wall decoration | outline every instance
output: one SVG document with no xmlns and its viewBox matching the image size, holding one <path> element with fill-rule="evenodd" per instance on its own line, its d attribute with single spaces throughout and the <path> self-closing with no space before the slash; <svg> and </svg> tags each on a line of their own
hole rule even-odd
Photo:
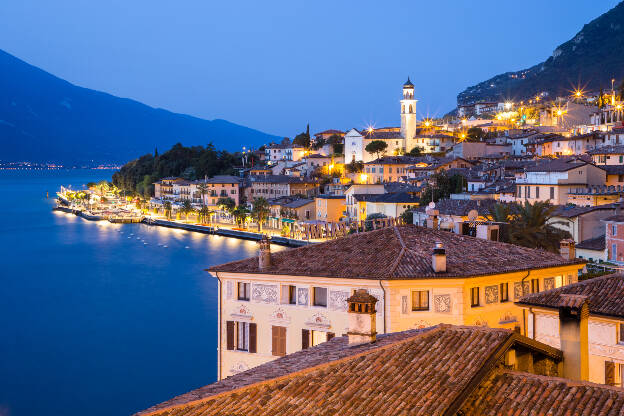
<svg viewBox="0 0 624 416">
<path fill-rule="evenodd" d="M 486 304 L 497 303 L 499 299 L 499 289 L 497 285 L 493 285 L 491 286 L 486 286 L 485 289 L 485 300 Z"/>
<path fill-rule="evenodd" d="M 443 294 L 441 295 L 434 295 L 434 312 L 445 313 L 451 312 L 451 294 Z"/>
<path fill-rule="evenodd" d="M 379 315 L 383 314 L 384 307 L 383 300 L 383 291 L 380 289 L 371 289 L 367 291 L 370 293 L 369 294 L 373 296 L 378 300 L 375 306 L 376 310 L 378 316 Z"/>
<path fill-rule="evenodd" d="M 407 314 L 408 312 L 408 296 L 402 296 L 401 299 L 401 308 L 402 314 Z"/>
<path fill-rule="evenodd" d="M 276 323 L 285 324 L 289 324 L 291 320 L 290 316 L 286 313 L 284 309 L 280 307 L 273 311 L 270 316 L 269 319 L 271 322 Z"/>
<path fill-rule="evenodd" d="M 556 288 L 555 287 L 555 278 L 553 277 L 549 277 L 551 278 L 545 278 L 544 281 L 544 290 L 548 290 Z"/>
<path fill-rule="evenodd" d="M 476 326 L 481 326 L 486 327 L 488 326 L 488 322 L 485 320 L 481 318 L 480 318 L 476 320 L 474 324 Z"/>
<path fill-rule="evenodd" d="M 309 294 L 309 289 L 305 288 L 298 288 L 297 291 L 297 304 L 303 306 L 308 306 Z"/>
<path fill-rule="evenodd" d="M 325 329 L 331 327 L 331 322 L 328 317 L 324 314 L 319 312 L 314 314 L 306 320 L 305 324 L 310 327 L 314 328 Z"/>
<path fill-rule="evenodd" d="M 272 304 L 273 303 L 278 303 L 279 296 L 278 295 L 278 289 L 277 285 L 273 285 L 257 284 L 254 283 L 252 286 L 252 301 L 262 303 Z"/>
<path fill-rule="evenodd" d="M 514 297 L 516 301 L 526 294 L 530 294 L 530 286 L 529 282 L 524 282 L 524 294 L 523 291 L 523 286 L 521 282 L 515 282 L 514 285 Z"/>
<path fill-rule="evenodd" d="M 226 299 L 231 300 L 233 296 L 233 282 L 231 281 L 227 281 L 226 284 Z"/>
<path fill-rule="evenodd" d="M 419 320 L 414 324 L 414 328 L 418 329 L 422 329 L 430 327 L 431 325 L 430 323 L 424 320 Z"/>
<path fill-rule="evenodd" d="M 518 322 L 517 317 L 510 312 L 507 312 L 501 316 L 499 322 L 499 324 L 506 324 L 516 322 Z"/>
<path fill-rule="evenodd" d="M 346 299 L 350 296 L 348 291 L 330 291 L 329 298 L 329 308 L 332 310 L 347 312 L 347 303 Z"/>
<path fill-rule="evenodd" d="M 238 373 L 243 372 L 249 369 L 249 367 L 246 363 L 241 361 L 242 362 L 237 362 L 232 364 L 230 368 L 230 372 L 233 374 L 237 374 Z"/>
<path fill-rule="evenodd" d="M 242 304 L 237 307 L 236 307 L 230 312 L 231 317 L 235 318 L 238 320 L 251 320 L 252 318 L 251 312 L 248 306 L 244 304 Z"/>
</svg>

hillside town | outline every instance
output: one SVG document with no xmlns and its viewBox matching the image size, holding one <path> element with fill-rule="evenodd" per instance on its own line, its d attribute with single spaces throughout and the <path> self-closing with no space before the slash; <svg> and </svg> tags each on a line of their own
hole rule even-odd
<svg viewBox="0 0 624 416">
<path fill-rule="evenodd" d="M 167 176 L 145 185 L 143 196 L 120 197 L 120 188 L 96 184 L 67 200 L 67 190 L 59 194 L 69 207 L 86 206 L 109 191 L 114 208 L 154 225 L 236 230 L 258 243 L 258 257 L 212 266 L 206 271 L 218 281 L 218 381 L 142 411 L 137 415 L 208 414 L 275 414 L 312 413 L 308 407 L 319 401 L 324 412 L 339 414 L 383 414 L 389 405 L 416 414 L 525 414 L 539 408 L 538 414 L 620 414 L 624 404 L 624 250 L 624 123 L 621 96 L 615 91 L 595 95 L 576 90 L 567 98 L 539 95 L 527 102 L 480 102 L 459 107 L 456 114 L 440 119 L 417 119 L 414 85 L 407 79 L 399 102 L 400 126 L 299 133 L 296 137 L 242 152 L 232 173 L 194 178 L 188 168 L 180 176 Z M 300 248 L 276 252 L 271 247 L 281 236 Z M 365 391 L 382 400 L 354 399 L 354 391 Z M 431 392 L 427 395 L 406 394 L 415 384 Z"/>
</svg>

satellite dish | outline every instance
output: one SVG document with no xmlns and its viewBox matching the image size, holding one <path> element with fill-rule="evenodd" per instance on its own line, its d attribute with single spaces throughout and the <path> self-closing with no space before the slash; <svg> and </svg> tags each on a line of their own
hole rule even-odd
<svg viewBox="0 0 624 416">
<path fill-rule="evenodd" d="M 468 212 L 467 216 L 470 221 L 475 221 L 478 217 L 478 211 L 473 209 Z"/>
<path fill-rule="evenodd" d="M 436 206 L 434 202 L 433 201 L 429 203 L 428 206 L 429 209 L 434 209 L 435 207 Z"/>
</svg>

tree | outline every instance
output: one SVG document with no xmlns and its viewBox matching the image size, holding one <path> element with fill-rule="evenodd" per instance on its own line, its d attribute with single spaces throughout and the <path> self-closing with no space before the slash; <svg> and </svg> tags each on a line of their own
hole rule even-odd
<svg viewBox="0 0 624 416">
<path fill-rule="evenodd" d="M 388 145 L 385 141 L 379 140 L 374 140 L 372 141 L 366 145 L 365 149 L 368 153 L 377 155 L 377 159 L 380 159 L 382 153 L 385 153 L 386 148 L 387 150 Z"/>
<path fill-rule="evenodd" d="M 421 194 L 421 205 L 426 205 L 430 202 L 436 202 L 440 200 L 449 198 L 451 193 L 462 193 L 464 189 L 465 178 L 458 174 L 456 174 L 450 177 L 444 172 L 440 172 L 432 175 L 429 184 Z"/>
<path fill-rule="evenodd" d="M 190 201 L 191 200 L 185 199 L 183 202 L 181 211 L 185 214 L 185 219 L 188 220 L 188 216 L 191 212 L 195 211 L 194 210 Z"/>
<path fill-rule="evenodd" d="M 481 128 L 477 127 L 472 127 L 468 129 L 466 137 L 466 141 L 471 142 L 478 142 L 483 140 L 486 136 L 485 132 Z"/>
<path fill-rule="evenodd" d="M 416 156 L 421 156 L 421 155 L 424 150 L 422 147 L 418 146 L 415 147 L 407 153 L 407 156 L 418 157 Z"/>
<path fill-rule="evenodd" d="M 309 133 L 309 123 L 306 128 L 306 132 L 303 132 L 297 135 L 293 140 L 293 145 L 297 145 L 304 148 L 309 149 L 310 147 L 310 141 L 311 141 Z"/>
<path fill-rule="evenodd" d="M 228 197 L 220 197 L 217 201 L 217 206 L 221 209 L 231 214 L 235 207 L 236 207 L 236 203 L 235 202 L 232 198 Z"/>
<path fill-rule="evenodd" d="M 353 161 L 345 165 L 345 169 L 350 173 L 359 173 L 363 172 L 364 166 L 363 162 L 361 161 L 357 161 L 353 160 Z"/>
<path fill-rule="evenodd" d="M 170 201 L 165 201 L 163 205 L 164 210 L 166 218 L 169 219 L 171 218 L 172 210 L 172 205 Z"/>
<path fill-rule="evenodd" d="M 204 181 L 205 182 L 200 182 L 197 187 L 200 193 L 202 204 L 203 207 L 205 204 L 205 195 L 209 194 L 208 193 L 209 187 L 208 189 L 208 184 Z"/>
<path fill-rule="evenodd" d="M 251 212 L 252 216 L 256 221 L 258 225 L 258 229 L 261 233 L 262 229 L 262 225 L 266 220 L 270 212 L 270 209 L 268 201 L 264 197 L 254 198 L 253 204 L 253 208 Z"/>
<path fill-rule="evenodd" d="M 388 217 L 384 214 L 380 213 L 374 213 L 368 215 L 365 220 L 365 231 L 369 231 L 373 230 L 373 224 L 374 220 L 379 219 L 386 218 Z"/>
<path fill-rule="evenodd" d="M 241 225 L 241 227 L 243 226 L 246 218 L 249 213 L 249 211 L 245 206 L 241 205 L 239 205 L 231 212 L 234 217 L 237 225 Z"/>
<path fill-rule="evenodd" d="M 553 226 L 553 224 L 559 224 L 559 222 L 552 222 L 548 224 L 552 217 L 556 207 L 547 202 L 537 201 L 533 203 L 527 201 L 523 204 L 496 204 L 490 211 L 489 219 L 499 222 L 505 222 L 509 223 L 509 231 L 507 239 L 510 243 L 526 247 L 546 250 L 551 252 L 558 253 L 560 246 L 560 241 L 567 238 L 570 238 L 570 234 Z"/>
<path fill-rule="evenodd" d="M 214 212 L 207 207 L 208 206 L 203 206 L 198 212 L 198 221 L 202 224 L 204 224 L 209 221 L 210 215 Z"/>
</svg>

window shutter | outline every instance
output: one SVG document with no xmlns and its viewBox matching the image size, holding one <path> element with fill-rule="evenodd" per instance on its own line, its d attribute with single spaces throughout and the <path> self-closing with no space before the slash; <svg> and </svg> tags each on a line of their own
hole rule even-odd
<svg viewBox="0 0 624 416">
<path fill-rule="evenodd" d="M 234 348 L 234 321 L 228 321 L 226 322 L 227 342 L 227 350 L 233 350 Z"/>
<path fill-rule="evenodd" d="M 327 341 L 329 341 L 335 337 L 335 333 L 329 332 L 327 334 Z"/>
<path fill-rule="evenodd" d="M 275 326 L 272 326 L 272 355 L 277 356 L 279 356 L 279 327 Z"/>
<path fill-rule="evenodd" d="M 302 329 L 302 349 L 306 349 L 309 348 L 310 340 L 310 331 L 307 329 Z"/>
<path fill-rule="evenodd" d="M 257 324 L 253 323 L 249 323 L 249 352 L 252 353 L 256 353 L 257 351 Z"/>
<path fill-rule="evenodd" d="M 605 384 L 613 386 L 614 384 L 615 386 L 615 363 L 612 361 L 605 361 Z"/>
</svg>

